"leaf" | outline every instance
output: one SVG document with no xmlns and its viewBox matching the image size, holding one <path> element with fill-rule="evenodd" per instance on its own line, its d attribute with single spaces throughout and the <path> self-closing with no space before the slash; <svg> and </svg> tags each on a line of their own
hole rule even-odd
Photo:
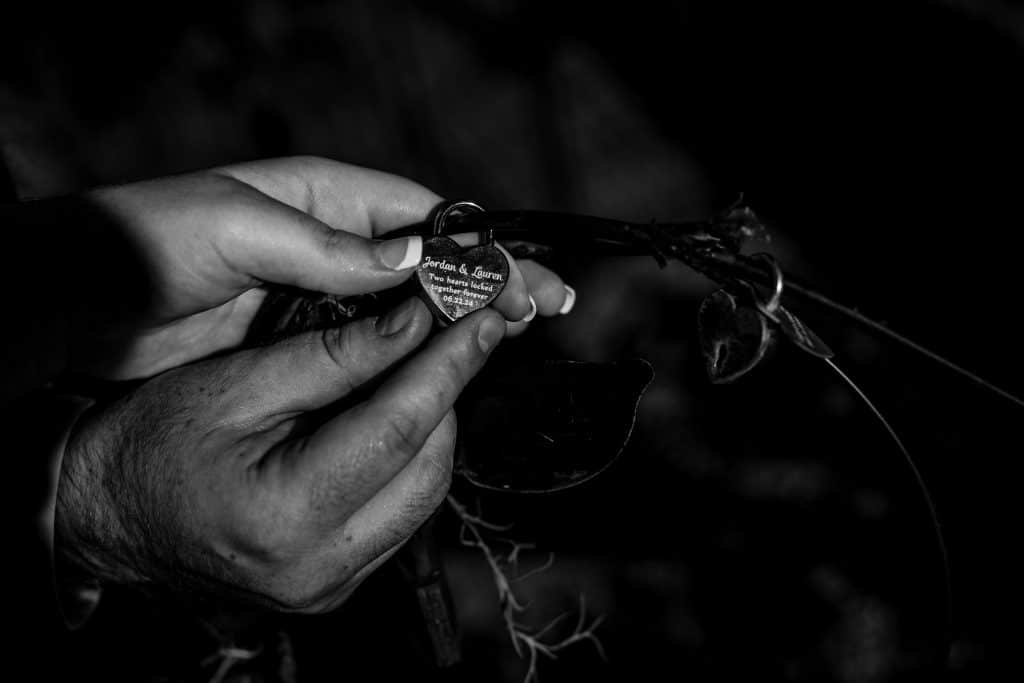
<svg viewBox="0 0 1024 683">
<path fill-rule="evenodd" d="M 783 307 L 779 306 L 774 312 L 774 319 L 787 337 L 803 350 L 811 354 L 824 359 L 832 358 L 834 354 L 828 345 L 823 341 L 798 318 Z"/>
<path fill-rule="evenodd" d="M 639 401 L 655 374 L 645 360 L 635 359 L 621 363 L 601 364 L 562 360 L 515 364 L 485 374 L 472 386 L 459 406 L 461 442 L 459 472 L 476 485 L 484 488 L 527 493 L 551 492 L 579 484 L 604 471 L 622 452 L 634 427 Z"/>
</svg>

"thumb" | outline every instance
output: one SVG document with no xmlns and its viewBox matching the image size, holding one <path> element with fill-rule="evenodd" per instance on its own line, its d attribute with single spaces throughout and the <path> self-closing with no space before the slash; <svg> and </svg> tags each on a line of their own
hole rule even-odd
<svg viewBox="0 0 1024 683">
<path fill-rule="evenodd" d="M 260 201 L 247 206 L 243 222 L 244 228 L 225 231 L 221 236 L 217 250 L 236 272 L 259 281 L 291 286 L 338 295 L 351 295 L 383 290 L 396 286 L 408 278 L 422 258 L 422 238 L 417 236 L 387 240 L 373 240 L 342 229 L 335 229 L 303 212 L 267 197 L 261 197 Z"/>
<path fill-rule="evenodd" d="M 235 386 L 242 404 L 249 405 L 260 414 L 251 417 L 262 418 L 287 413 L 306 412 L 323 407 L 344 397 L 391 367 L 420 345 L 430 332 L 433 320 L 425 305 L 418 298 L 410 298 L 380 317 L 363 319 L 335 328 L 299 334 L 272 345 L 251 350 L 252 356 L 244 372 L 246 380 Z"/>
</svg>

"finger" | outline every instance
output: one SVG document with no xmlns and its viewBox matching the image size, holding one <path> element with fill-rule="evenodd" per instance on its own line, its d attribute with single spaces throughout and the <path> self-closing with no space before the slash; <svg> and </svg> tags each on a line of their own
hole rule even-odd
<svg viewBox="0 0 1024 683">
<path fill-rule="evenodd" d="M 241 207 L 236 206 L 232 214 L 232 224 L 217 234 L 215 246 L 219 254 L 232 270 L 259 281 L 287 285 L 338 295 L 352 295 L 392 288 L 407 279 L 419 263 L 422 252 L 422 238 L 412 237 L 382 241 L 374 241 L 330 226 L 288 205 L 262 197 Z"/>
<path fill-rule="evenodd" d="M 425 305 L 416 298 L 411 298 L 379 318 L 356 321 L 336 328 L 300 334 L 269 346 L 248 351 L 247 367 L 235 373 L 244 379 L 236 385 L 232 400 L 253 412 L 253 419 L 265 419 L 273 416 L 314 410 L 340 399 L 391 367 L 421 344 L 431 330 L 432 318 Z"/>
<path fill-rule="evenodd" d="M 575 291 L 566 285 L 555 273 L 531 260 L 518 260 L 517 264 L 526 284 L 532 304 L 535 308 L 523 320 L 507 322 L 507 337 L 517 337 L 525 332 L 536 314 L 547 316 L 568 313 L 575 303 Z"/>
<path fill-rule="evenodd" d="M 530 321 L 526 320 L 520 321 L 506 321 L 506 337 L 513 338 L 522 334 L 530 327 Z"/>
<path fill-rule="evenodd" d="M 419 184 L 400 176 L 317 157 L 303 156 L 259 161 L 223 167 L 213 171 L 234 178 L 285 204 L 316 218 L 330 227 L 367 237 L 379 236 L 391 230 L 425 220 L 432 208 L 441 201 L 441 197 Z"/>
<path fill-rule="evenodd" d="M 305 472 L 306 483 L 314 493 L 314 508 L 323 513 L 329 522 L 345 518 L 377 492 L 417 454 L 451 408 L 468 381 L 480 370 L 489 354 L 504 335 L 505 327 L 500 315 L 485 309 L 464 318 L 434 337 L 422 351 L 412 357 L 384 382 L 368 401 L 336 418 L 305 439 L 300 449 L 303 461 L 296 465 Z"/>
<path fill-rule="evenodd" d="M 499 311 L 510 322 L 520 321 L 526 319 L 528 323 L 536 313 L 536 307 L 530 296 L 526 282 L 516 261 L 502 245 L 495 243 L 496 247 L 503 253 L 509 264 L 509 275 L 505 285 L 498 297 L 491 303 L 492 307 Z M 449 236 L 461 246 L 466 247 L 477 245 L 480 241 L 478 233 L 460 233 Z"/>
<path fill-rule="evenodd" d="M 419 452 L 389 481 L 370 499 L 350 516 L 338 533 L 332 554 L 325 559 L 336 567 L 341 561 L 357 567 L 377 561 L 381 556 L 389 554 L 406 541 L 430 516 L 444 500 L 451 482 L 456 424 L 454 411 L 449 411 L 441 422 L 427 438 Z"/>
<path fill-rule="evenodd" d="M 566 285 L 558 275 L 549 269 L 531 260 L 519 260 L 518 264 L 528 289 L 536 304 L 539 314 L 546 317 L 568 313 L 572 308 L 575 302 L 575 291 Z"/>
</svg>

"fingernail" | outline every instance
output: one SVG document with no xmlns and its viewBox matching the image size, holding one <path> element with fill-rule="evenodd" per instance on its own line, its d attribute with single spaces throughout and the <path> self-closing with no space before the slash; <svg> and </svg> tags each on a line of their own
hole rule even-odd
<svg viewBox="0 0 1024 683">
<path fill-rule="evenodd" d="M 481 323 L 478 332 L 478 344 L 480 348 L 484 353 L 488 353 L 504 336 L 506 330 L 506 326 L 504 320 L 493 317 L 489 317 Z"/>
<path fill-rule="evenodd" d="M 422 238 L 418 236 L 413 237 L 390 240 L 380 243 L 379 250 L 381 260 L 387 267 L 393 270 L 403 270 L 419 265 L 422 255 Z"/>
<path fill-rule="evenodd" d="M 375 324 L 375 328 L 378 334 L 383 337 L 395 335 L 407 326 L 413 318 L 418 299 L 412 298 L 407 300 L 377 320 Z"/>
<path fill-rule="evenodd" d="M 574 307 L 576 300 L 576 293 L 574 289 L 568 285 L 564 285 L 566 292 L 566 298 L 563 304 L 559 310 L 559 314 L 564 315 L 568 314 Z"/>
<path fill-rule="evenodd" d="M 535 301 L 533 297 L 529 295 L 529 300 L 531 308 L 530 312 L 519 322 L 530 322 L 536 317 L 537 313 L 537 306 Z"/>
</svg>

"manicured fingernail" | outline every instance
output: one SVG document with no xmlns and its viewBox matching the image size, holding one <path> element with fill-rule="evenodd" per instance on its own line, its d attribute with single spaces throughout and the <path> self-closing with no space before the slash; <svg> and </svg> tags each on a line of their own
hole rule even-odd
<svg viewBox="0 0 1024 683">
<path fill-rule="evenodd" d="M 530 322 L 536 317 L 537 313 L 537 306 L 535 301 L 533 297 L 529 295 L 529 300 L 531 308 L 530 311 L 520 322 Z"/>
<path fill-rule="evenodd" d="M 376 331 L 380 336 L 385 337 L 397 334 L 409 324 L 414 315 L 418 300 L 413 298 L 407 300 L 377 320 L 375 324 Z"/>
<path fill-rule="evenodd" d="M 413 237 L 390 240 L 381 243 L 379 247 L 380 258 L 387 267 L 393 270 L 403 270 L 419 265 L 422 255 L 422 238 L 418 236 Z"/>
<path fill-rule="evenodd" d="M 576 300 L 576 293 L 574 289 L 568 285 L 564 285 L 566 292 L 566 297 L 563 304 L 559 310 L 559 314 L 564 315 L 568 314 L 574 307 Z"/>
<path fill-rule="evenodd" d="M 481 323 L 478 332 L 478 344 L 480 348 L 484 353 L 488 353 L 504 336 L 506 330 L 506 326 L 504 321 L 498 318 L 493 317 L 489 317 Z"/>
</svg>

